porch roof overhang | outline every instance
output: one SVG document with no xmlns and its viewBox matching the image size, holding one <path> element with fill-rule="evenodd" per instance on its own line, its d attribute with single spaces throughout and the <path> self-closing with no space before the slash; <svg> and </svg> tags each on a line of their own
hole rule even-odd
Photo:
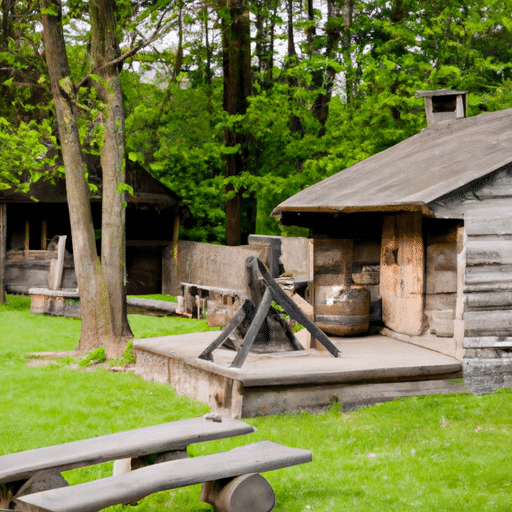
<svg viewBox="0 0 512 512">
<path fill-rule="evenodd" d="M 273 213 L 273 217 L 287 213 L 329 213 L 333 214 L 370 213 L 383 213 L 406 212 L 421 212 L 423 216 L 430 217 L 435 216 L 431 209 L 424 203 L 418 203 L 396 204 L 351 206 L 280 206 L 277 214 Z"/>
<path fill-rule="evenodd" d="M 440 122 L 393 146 L 329 177 L 299 192 L 278 205 L 271 214 L 283 220 L 283 214 L 290 212 L 362 212 L 423 211 L 433 217 L 428 205 L 442 197 L 487 178 L 492 173 L 512 163 L 512 108 L 465 118 Z"/>
</svg>

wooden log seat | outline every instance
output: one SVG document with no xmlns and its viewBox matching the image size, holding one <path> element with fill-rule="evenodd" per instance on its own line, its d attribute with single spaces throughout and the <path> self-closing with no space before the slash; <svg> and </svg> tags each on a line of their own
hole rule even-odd
<svg viewBox="0 0 512 512">
<path fill-rule="evenodd" d="M 142 468 L 120 475 L 71 486 L 36 493 L 21 497 L 16 500 L 17 509 L 23 512 L 93 512 L 115 504 L 135 502 L 155 492 L 201 483 L 214 482 L 203 488 L 202 499 L 214 505 L 215 512 L 270 512 L 274 506 L 275 500 L 274 494 L 269 484 L 258 473 L 277 469 L 311 461 L 311 451 L 288 447 L 269 441 L 262 441 L 221 453 L 160 463 Z"/>
<path fill-rule="evenodd" d="M 136 468 L 142 464 L 162 461 L 186 456 L 186 449 L 189 444 L 253 433 L 255 428 L 238 420 L 213 416 L 187 419 L 73 442 L 0 456 L 0 507 L 8 508 L 12 498 L 58 486 L 68 485 L 59 473 L 71 469 L 111 461 L 125 462 L 127 459 L 137 461 Z"/>
<path fill-rule="evenodd" d="M 213 505 L 215 512 L 269 512 L 274 507 L 275 495 L 270 485 L 259 473 L 311 461 L 311 451 L 283 446 L 269 441 L 262 441 L 226 452 L 189 459 L 186 450 L 189 444 L 253 433 L 255 428 L 239 420 L 208 414 L 201 418 L 193 418 L 32 450 L 0 456 L 0 506 L 24 512 L 79 512 L 97 511 L 115 504 L 132 503 L 156 492 L 199 483 L 203 483 L 200 499 Z M 76 485 L 69 486 L 60 473 L 70 469 L 106 462 L 114 460 L 114 476 Z M 115 468 L 118 462 L 124 463 L 125 468 Z"/>
</svg>

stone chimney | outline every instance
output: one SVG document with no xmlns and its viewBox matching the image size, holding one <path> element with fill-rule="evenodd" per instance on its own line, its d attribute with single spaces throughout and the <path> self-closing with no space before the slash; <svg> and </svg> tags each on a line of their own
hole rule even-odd
<svg viewBox="0 0 512 512">
<path fill-rule="evenodd" d="M 467 92 L 444 89 L 445 90 L 427 91 L 418 91 L 415 96 L 424 98 L 427 123 L 429 127 L 438 122 L 448 120 L 462 118 L 466 116 L 467 104 Z"/>
</svg>

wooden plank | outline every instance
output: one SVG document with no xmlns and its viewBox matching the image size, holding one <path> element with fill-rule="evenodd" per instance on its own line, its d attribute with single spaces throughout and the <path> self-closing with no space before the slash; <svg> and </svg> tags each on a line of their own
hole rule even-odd
<svg viewBox="0 0 512 512">
<path fill-rule="evenodd" d="M 490 265 L 512 265 L 512 240 L 487 240 L 481 241 L 468 238 L 466 253 L 466 262 L 467 266 Z"/>
<path fill-rule="evenodd" d="M 472 293 L 467 293 L 466 298 L 466 304 L 467 310 L 475 310 L 489 308 L 503 308 L 512 309 L 512 290 L 496 290 L 494 291 Z"/>
<path fill-rule="evenodd" d="M 422 229 L 422 217 L 419 212 L 385 216 L 383 223 L 383 229 L 381 253 L 381 267 L 380 292 L 382 297 L 383 319 L 385 325 L 396 332 L 412 335 L 422 334 L 424 327 L 424 247 Z"/>
<path fill-rule="evenodd" d="M 57 258 L 56 260 L 52 259 L 50 263 L 49 274 L 49 288 L 52 290 L 57 290 L 61 289 L 64 268 L 65 250 L 65 246 L 67 237 L 68 236 L 64 235 L 59 237 Z"/>
<path fill-rule="evenodd" d="M 0 456 L 0 483 L 28 478 L 36 472 L 49 469 L 78 467 L 125 458 L 185 449 L 189 444 L 246 434 L 254 432 L 255 428 L 241 421 L 225 418 L 220 422 L 209 421 L 204 418 L 193 418 L 142 428 L 54 446 Z"/>
<path fill-rule="evenodd" d="M 506 290 L 512 290 L 512 265 L 488 265 L 486 266 L 466 267 L 464 290 L 466 293 L 473 292 L 478 292 Z"/>
<path fill-rule="evenodd" d="M 329 383 L 321 385 L 313 385 L 305 387 L 270 387 L 260 388 L 257 393 L 249 391 L 244 398 L 244 413 L 248 416 L 281 414 L 283 410 L 283 403 L 287 404 L 288 410 L 318 410 L 332 404 L 333 397 L 337 398 L 339 403 L 343 405 L 344 412 L 360 407 L 377 404 L 392 400 L 398 397 L 406 397 L 422 395 L 453 393 L 467 393 L 462 383 L 454 382 L 454 379 L 459 379 L 463 376 L 459 366 L 459 371 L 451 374 L 447 374 L 440 379 L 432 380 L 411 380 L 396 382 L 363 383 Z"/>
<path fill-rule="evenodd" d="M 314 249 L 314 279 L 323 274 L 335 274 L 342 280 L 341 284 L 350 285 L 353 262 L 353 240 L 349 239 L 313 239 Z"/>
<path fill-rule="evenodd" d="M 494 199 L 475 203 L 468 210 L 465 216 L 465 228 L 468 236 L 481 235 L 507 235 L 512 234 L 512 205 L 510 199 Z"/>
<path fill-rule="evenodd" d="M 475 191 L 476 194 L 480 200 L 500 198 L 508 198 L 512 197 L 512 175 L 510 175 L 510 170 L 505 169 L 500 171 L 499 171 L 492 177 L 481 187 Z"/>
<path fill-rule="evenodd" d="M 133 297 L 126 300 L 129 307 L 152 311 L 161 312 L 165 314 L 172 315 L 176 314 L 177 303 L 163 300 L 152 299 L 138 298 Z"/>
<path fill-rule="evenodd" d="M 94 512 L 115 504 L 135 502 L 155 492 L 246 474 L 264 472 L 312 461 L 312 451 L 283 446 L 269 441 L 262 441 L 230 450 L 222 453 L 161 463 L 136 470 L 122 475 L 29 495 L 18 499 L 17 504 L 21 512 Z"/>
<path fill-rule="evenodd" d="M 213 362 L 212 352 L 226 341 L 231 333 L 247 318 L 251 321 L 254 318 L 255 310 L 254 304 L 250 300 L 246 299 L 242 305 L 235 314 L 216 339 L 198 356 L 199 358 Z"/>
<path fill-rule="evenodd" d="M 492 311 L 487 310 L 481 311 L 466 311 L 464 314 L 465 330 L 465 338 L 471 337 L 494 336 L 505 336 L 512 332 L 512 309 L 507 310 L 498 310 Z"/>
<path fill-rule="evenodd" d="M 467 237 L 464 226 L 458 226 L 457 231 L 457 284 L 455 314 L 455 319 L 462 322 L 465 305 L 464 283 L 466 272 L 466 245 Z M 462 340 L 460 335 L 456 342 L 460 350 L 462 347 Z"/>
<path fill-rule="evenodd" d="M 512 348 L 512 336 L 483 336 L 479 337 L 464 337 L 464 348 L 469 349 L 496 348 Z"/>
</svg>

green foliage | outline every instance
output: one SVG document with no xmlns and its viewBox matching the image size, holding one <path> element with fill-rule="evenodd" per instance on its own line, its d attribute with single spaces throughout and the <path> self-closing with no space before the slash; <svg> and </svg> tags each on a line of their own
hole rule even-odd
<svg viewBox="0 0 512 512">
<path fill-rule="evenodd" d="M 277 204 L 300 190 L 401 141 L 426 127 L 422 101 L 414 97 L 419 89 L 451 88 L 469 91 L 468 115 L 512 107 L 512 16 L 499 0 L 471 0 L 462 4 L 453 0 L 394 2 L 371 0 L 356 2 L 349 24 L 333 1 L 329 3 L 329 17 L 315 2 L 313 19 L 297 10 L 291 12 L 297 53 L 285 56 L 275 50 L 276 41 L 287 43 L 287 4 L 280 2 L 247 2 L 254 25 L 253 89 L 246 114 L 228 117 L 223 111 L 222 53 L 219 41 L 221 21 L 229 22 L 230 9 L 217 5 L 176 2 L 131 3 L 124 0 L 116 3 L 116 21 L 127 52 L 141 42 L 141 35 L 179 31 L 182 54 L 167 45 L 146 46 L 124 62 L 121 75 L 126 121 L 126 157 L 143 165 L 181 197 L 192 212 L 179 234 L 184 239 L 220 243 L 225 240 L 225 201 L 242 189 L 247 200 L 257 199 L 256 232 L 264 234 L 295 234 L 296 228 L 281 228 L 269 214 Z M 0 188 L 16 187 L 25 191 L 33 180 L 53 176 L 57 142 L 48 77 L 42 56 L 41 34 L 33 25 L 41 14 L 31 3 L 13 2 L 12 16 L 6 19 L 0 41 Z M 73 84 L 79 84 L 79 127 L 83 151 L 96 157 L 103 143 L 102 117 L 107 114 L 86 77 L 99 80 L 89 69 L 87 49 L 88 31 L 81 28 L 87 20 L 87 4 L 79 0 L 71 1 L 66 16 L 67 50 Z M 246 172 L 228 179 L 224 178 L 226 155 L 241 154 L 246 164 Z M 225 146 L 225 130 L 234 130 L 245 136 L 246 146 Z"/>
<path fill-rule="evenodd" d="M 128 343 L 124 353 L 123 354 L 123 358 L 130 363 L 135 363 L 136 361 L 135 357 L 132 350 L 133 348 L 133 340 L 129 340 L 131 341 Z"/>
<path fill-rule="evenodd" d="M 55 168 L 56 154 L 54 150 L 56 139 L 53 135 L 50 121 L 46 118 L 39 123 L 32 121 L 26 123 L 22 121 L 18 125 L 10 123 L 5 117 L 0 117 L 0 190 L 11 189 L 28 192 L 30 184 L 41 179 L 52 179 L 56 175 L 52 172 Z"/>
<path fill-rule="evenodd" d="M 92 351 L 84 358 L 80 361 L 79 366 L 83 368 L 96 364 L 101 363 L 106 361 L 106 353 L 104 348 L 100 347 Z"/>
</svg>

